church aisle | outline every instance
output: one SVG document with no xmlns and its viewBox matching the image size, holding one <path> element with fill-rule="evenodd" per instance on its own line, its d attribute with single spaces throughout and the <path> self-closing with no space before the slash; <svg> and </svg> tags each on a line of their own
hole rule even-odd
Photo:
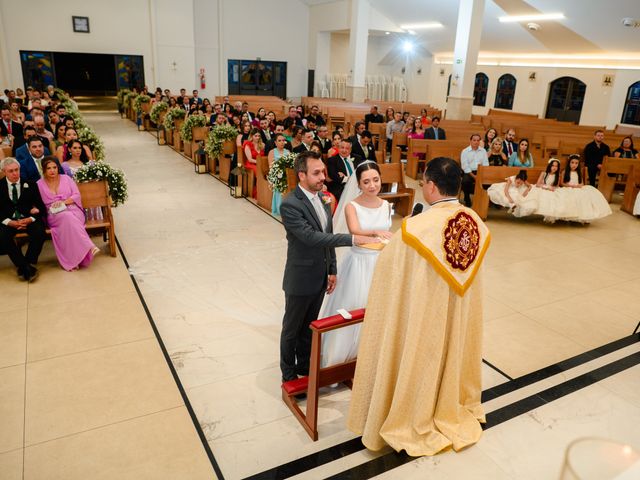
<svg viewBox="0 0 640 480">
<path fill-rule="evenodd" d="M 387 452 L 374 454 L 361 449 L 323 465 L 315 464 L 335 445 L 357 445 L 358 441 L 344 427 L 349 398 L 348 390 L 338 389 L 323 395 L 320 405 L 320 441 L 311 442 L 280 399 L 278 357 L 278 343 L 284 296 L 280 288 L 287 246 L 281 224 L 247 201 L 230 198 L 228 188 L 207 174 L 195 175 L 191 163 L 168 147 L 157 146 L 153 135 L 137 131 L 131 122 L 97 114 L 91 120 L 108 145 L 111 162 L 127 171 L 131 197 L 125 208 L 116 209 L 120 243 L 208 441 L 225 478 L 241 478 L 263 472 L 287 464 L 303 478 L 319 478 L 345 471 L 362 473 L 370 463 L 386 457 Z M 630 293 L 640 281 L 640 253 L 635 246 L 640 236 L 640 224 L 614 206 L 615 215 L 587 227 L 575 225 L 546 225 L 535 219 L 516 220 L 492 209 L 489 224 L 495 238 L 488 255 L 485 277 L 485 359 L 513 378 L 524 375 L 630 334 L 640 313 L 640 301 Z M 504 464 L 504 459 L 491 454 L 495 438 L 518 418 L 490 429 L 481 442 L 487 449 L 471 449 L 466 453 L 416 462 L 385 474 L 389 478 L 403 478 L 408 469 L 435 471 L 445 478 L 448 472 L 482 472 L 489 478 L 509 478 L 508 471 L 540 458 L 536 451 L 513 468 Z M 499 412 L 545 388 L 561 389 L 575 377 L 636 351 L 621 350 L 567 373 L 533 384 L 488 404 Z M 510 379 L 483 365 L 484 389 L 505 383 Z M 571 394 L 580 401 L 586 390 Z M 531 424 L 517 431 L 526 436 Z M 551 375 L 542 370 L 539 374 L 544 380 Z M 535 408 L 526 417 L 537 415 Z"/>
</svg>

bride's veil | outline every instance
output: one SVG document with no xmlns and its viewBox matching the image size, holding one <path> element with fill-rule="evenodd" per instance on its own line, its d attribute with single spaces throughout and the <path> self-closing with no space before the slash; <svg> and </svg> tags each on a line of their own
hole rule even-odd
<svg viewBox="0 0 640 480">
<path fill-rule="evenodd" d="M 357 183 L 356 175 L 352 173 L 349 177 L 341 196 L 336 210 L 333 216 L 333 233 L 344 234 L 349 234 L 345 212 L 346 206 L 353 200 L 361 194 L 360 190 Z"/>
</svg>

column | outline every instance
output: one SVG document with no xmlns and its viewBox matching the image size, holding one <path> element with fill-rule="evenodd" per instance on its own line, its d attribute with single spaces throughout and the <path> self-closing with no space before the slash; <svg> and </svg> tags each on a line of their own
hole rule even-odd
<svg viewBox="0 0 640 480">
<path fill-rule="evenodd" d="M 328 73 L 332 73 L 330 70 L 331 40 L 331 32 L 317 32 L 316 38 L 315 55 L 316 55 L 315 66 L 315 76 L 314 95 L 321 98 L 322 92 L 319 86 L 319 82 L 323 82 L 327 83 L 327 90 L 329 87 L 326 77 Z"/>
<path fill-rule="evenodd" d="M 473 106 L 473 93 L 479 48 L 481 38 L 484 12 L 485 0 L 460 0 L 453 61 L 451 87 L 447 105 L 446 118 L 456 120 L 470 120 Z"/>
<path fill-rule="evenodd" d="M 351 79 L 347 80 L 346 93 L 346 100 L 352 102 L 364 102 L 366 95 L 366 89 L 365 82 L 368 41 L 368 34 L 370 11 L 370 6 L 367 0 L 351 0 L 350 38 L 349 45 L 349 62 L 351 66 Z"/>
</svg>

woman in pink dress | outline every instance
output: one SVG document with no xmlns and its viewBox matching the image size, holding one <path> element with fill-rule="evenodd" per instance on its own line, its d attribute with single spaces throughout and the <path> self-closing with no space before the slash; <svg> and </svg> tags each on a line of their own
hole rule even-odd
<svg viewBox="0 0 640 480">
<path fill-rule="evenodd" d="M 43 201 L 47 209 L 47 222 L 50 229 L 55 251 L 60 264 L 67 271 L 75 270 L 79 267 L 87 267 L 91 262 L 94 256 L 99 250 L 92 242 L 85 229 L 85 217 L 79 191 L 73 179 L 66 175 L 60 175 L 58 167 L 54 157 L 45 157 L 42 162 L 43 177 L 37 183 Z"/>
</svg>

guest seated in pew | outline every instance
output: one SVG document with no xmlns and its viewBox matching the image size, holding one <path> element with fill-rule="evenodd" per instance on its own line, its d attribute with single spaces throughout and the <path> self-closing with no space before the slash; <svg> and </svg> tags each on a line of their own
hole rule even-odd
<svg viewBox="0 0 640 480">
<path fill-rule="evenodd" d="M 514 216 L 519 217 L 530 215 L 533 211 L 532 209 L 522 209 L 524 199 L 528 196 L 533 186 L 528 181 L 527 170 L 521 170 L 517 175 L 511 176 L 505 179 L 507 181 L 491 185 L 487 191 L 489 198 L 494 204 L 507 207 Z"/>
<path fill-rule="evenodd" d="M 439 128 L 440 118 L 437 116 L 433 116 L 430 127 L 425 129 L 424 134 L 424 138 L 427 139 L 442 140 L 446 140 L 446 134 L 445 129 Z"/>
<path fill-rule="evenodd" d="M 46 209 L 46 219 L 51 232 L 55 252 L 59 262 L 63 269 L 70 271 L 76 270 L 81 267 L 88 267 L 99 250 L 92 242 L 85 228 L 85 216 L 78 188 L 74 181 L 67 175 L 60 175 L 55 157 L 50 156 L 44 158 L 42 162 L 43 177 L 36 183 Z"/>
<path fill-rule="evenodd" d="M 503 145 L 503 151 L 508 159 L 513 153 L 517 151 L 517 145 L 515 141 L 516 133 L 514 129 L 510 127 L 505 133 Z"/>
<path fill-rule="evenodd" d="M 365 122 L 361 121 L 357 121 L 354 125 L 354 135 L 350 137 L 349 136 L 349 141 L 351 141 L 353 145 L 354 144 L 360 140 L 360 135 L 361 137 L 362 132 L 364 132 L 366 128 Z"/>
<path fill-rule="evenodd" d="M 517 151 L 515 152 L 509 157 L 508 166 L 512 166 L 526 168 L 532 168 L 534 165 L 534 161 L 529 149 L 529 143 L 528 139 L 521 139 L 518 145 Z"/>
<path fill-rule="evenodd" d="M 352 141 L 352 152 L 354 156 L 362 158 L 364 160 L 376 160 L 375 150 L 372 144 L 372 136 L 370 132 L 366 130 L 361 132 L 358 140 Z"/>
<path fill-rule="evenodd" d="M 634 147 L 632 136 L 628 136 L 624 137 L 619 147 L 613 151 L 613 156 L 617 158 L 640 158 L 640 154 Z"/>
<path fill-rule="evenodd" d="M 283 135 L 285 138 L 285 148 L 290 152 L 292 151 L 292 147 L 290 142 L 286 138 L 284 134 L 284 127 L 282 122 L 277 122 L 272 139 L 265 147 L 265 154 L 268 155 L 270 151 L 276 147 L 276 139 L 278 135 Z"/>
<path fill-rule="evenodd" d="M 332 137 L 332 144 L 327 153 L 327 157 L 330 158 L 338 154 L 339 150 L 339 147 L 342 140 L 342 135 L 338 132 L 333 132 Z"/>
<path fill-rule="evenodd" d="M 261 107 L 259 107 L 256 113 L 255 117 L 252 121 L 252 126 L 257 127 L 259 127 L 262 120 L 266 120 L 266 112 L 265 108 Z"/>
<path fill-rule="evenodd" d="M 391 152 L 393 134 L 402 132 L 405 124 L 402 120 L 402 112 L 395 112 L 394 117 L 392 121 L 387 122 L 386 130 L 387 148 L 387 152 Z"/>
<path fill-rule="evenodd" d="M 224 125 L 228 124 L 226 115 L 223 113 L 218 113 L 216 116 L 215 125 Z"/>
<path fill-rule="evenodd" d="M 18 277 L 30 282 L 36 279 L 38 273 L 36 265 L 46 237 L 45 227 L 42 218 L 46 210 L 35 182 L 21 181 L 20 164 L 15 158 L 6 158 L 0 163 L 5 179 L 0 180 L 0 251 L 7 254 L 17 269 Z M 23 254 L 22 250 L 13 239 L 17 234 L 23 232 L 29 234 L 29 242 L 26 254 Z"/>
<path fill-rule="evenodd" d="M 464 202 L 467 207 L 471 207 L 471 195 L 475 188 L 475 179 L 477 171 L 479 165 L 489 166 L 486 150 L 480 148 L 480 144 L 481 138 L 479 134 L 472 134 L 470 138 L 470 145 L 461 151 L 461 165 L 463 173 L 462 182 L 462 188 L 464 195 Z"/>
<path fill-rule="evenodd" d="M 82 143 L 78 140 L 71 140 L 67 145 L 67 155 L 65 160 L 62 164 L 62 167 L 66 175 L 71 177 L 75 177 L 75 173 L 83 166 L 90 161 L 86 154 Z"/>
<path fill-rule="evenodd" d="M 259 128 L 263 143 L 267 146 L 272 140 L 273 132 L 269 128 L 269 120 L 265 117 L 259 121 Z"/>
<path fill-rule="evenodd" d="M 373 105 L 370 110 L 370 113 L 366 114 L 364 118 L 365 125 L 365 129 L 369 131 L 369 123 L 384 123 L 384 118 L 378 111 L 378 105 Z"/>
<path fill-rule="evenodd" d="M 264 156 L 264 150 L 265 146 L 260 135 L 260 131 L 254 127 L 250 133 L 249 139 L 244 142 L 243 147 L 244 159 L 245 157 L 244 167 L 254 172 L 254 178 L 255 178 L 257 159 L 260 156 Z M 254 185 L 252 188 L 252 197 L 257 199 L 257 192 Z"/>
<path fill-rule="evenodd" d="M 492 128 L 489 128 L 486 132 L 483 140 L 481 143 L 481 147 L 488 151 L 490 150 L 494 139 L 497 137 L 497 133 L 496 129 Z"/>
<path fill-rule="evenodd" d="M 328 186 L 329 191 L 334 195 L 339 203 L 343 190 L 349 178 L 354 172 L 357 167 L 362 161 L 361 157 L 352 158 L 351 152 L 352 144 L 347 139 L 343 139 L 340 143 L 338 155 L 327 158 L 327 167 L 329 178 L 331 181 Z"/>
<path fill-rule="evenodd" d="M 395 117 L 395 111 L 392 107 L 388 107 L 385 112 L 384 120 L 385 124 L 387 122 L 393 121 Z"/>
<path fill-rule="evenodd" d="M 599 129 L 594 132 L 594 140 L 585 146 L 584 150 L 585 164 L 588 171 L 589 181 L 591 186 L 596 187 L 596 180 L 599 172 L 601 168 L 604 157 L 611 156 L 611 151 L 609 146 L 604 141 L 604 132 Z"/>
<path fill-rule="evenodd" d="M 291 142 L 294 152 L 301 144 L 302 146 L 302 139 L 304 131 L 302 127 L 295 125 L 292 128 Z"/>
<path fill-rule="evenodd" d="M 245 141 L 249 140 L 250 134 L 252 127 L 250 122 L 244 122 L 236 138 L 236 145 L 238 149 L 242 149 Z"/>
<path fill-rule="evenodd" d="M 54 128 L 54 138 L 53 143 L 57 152 L 58 147 L 62 146 L 65 142 L 65 138 L 66 126 L 62 123 L 58 123 Z"/>
<path fill-rule="evenodd" d="M 289 109 L 287 118 L 289 118 L 298 126 L 303 127 L 302 117 L 300 116 L 298 111 L 296 107 L 292 106 Z"/>
<path fill-rule="evenodd" d="M 427 109 L 422 108 L 420 116 L 422 128 L 424 129 L 428 128 L 431 124 L 431 119 L 428 115 L 428 113 Z"/>
<path fill-rule="evenodd" d="M 326 155 L 331 147 L 332 143 L 329 137 L 329 131 L 326 125 L 321 125 L 323 126 L 319 126 L 316 135 L 316 139 L 321 145 L 322 154 Z"/>
<path fill-rule="evenodd" d="M 317 127 L 319 127 L 325 125 L 325 120 L 319 112 L 319 108 L 318 105 L 312 105 L 310 109 L 310 113 L 305 118 L 307 122 L 307 129 L 308 127 L 308 122 L 312 121 Z"/>
<path fill-rule="evenodd" d="M 49 154 L 49 150 L 44 145 L 42 141 L 38 136 L 34 135 L 29 138 L 26 145 L 25 145 L 19 149 L 19 156 L 17 159 L 20 165 L 21 180 L 34 183 L 39 180 L 42 175 L 41 162 L 44 157 Z M 27 149 L 23 152 L 23 148 Z"/>
<path fill-rule="evenodd" d="M 551 158 L 548 163 L 545 172 L 541 172 L 536 183 L 536 187 L 546 190 L 553 191 L 559 186 L 560 176 L 560 161 L 554 158 Z"/>
<path fill-rule="evenodd" d="M 67 155 L 67 146 L 69 141 L 79 139 L 75 128 L 67 127 L 65 133 L 65 143 L 58 147 L 56 151 L 56 156 L 60 164 L 63 162 Z M 87 145 L 82 145 L 88 159 L 90 160 L 94 160 L 94 156 L 90 149 Z"/>
<path fill-rule="evenodd" d="M 507 156 L 504 154 L 502 146 L 503 146 L 503 141 L 499 136 L 493 139 L 490 145 L 490 148 L 488 152 L 488 160 L 490 166 L 506 166 L 508 162 Z"/>
<path fill-rule="evenodd" d="M 274 112 L 273 111 L 269 111 L 268 113 L 267 111 L 267 118 L 269 121 L 269 128 L 270 130 L 275 132 L 276 122 L 277 124 L 276 116 Z"/>
<path fill-rule="evenodd" d="M 305 151 L 309 151 L 311 149 L 311 145 L 314 140 L 314 133 L 309 130 L 305 130 L 302 135 L 301 142 L 298 146 L 294 146 L 293 151 L 295 153 L 301 153 Z"/>
</svg>

